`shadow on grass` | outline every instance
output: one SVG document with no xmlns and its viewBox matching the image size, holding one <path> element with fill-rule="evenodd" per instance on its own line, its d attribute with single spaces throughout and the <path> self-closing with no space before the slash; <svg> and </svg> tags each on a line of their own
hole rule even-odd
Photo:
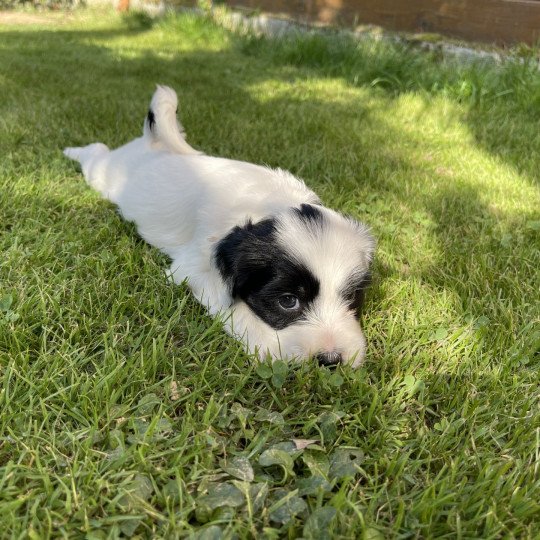
<svg viewBox="0 0 540 540">
<path fill-rule="evenodd" d="M 497 284 L 511 263 L 523 280 L 530 280 L 529 269 L 518 269 L 516 251 L 502 259 L 492 258 L 491 235 L 485 231 L 499 218 L 484 200 L 476 185 L 455 185 L 442 170 L 438 190 L 429 190 L 420 182 L 388 180 L 397 169 L 411 178 L 432 176 L 434 166 L 408 158 L 406 153 L 388 149 L 417 142 L 380 118 L 398 95 L 416 88 L 403 68 L 393 78 L 388 76 L 393 60 L 380 67 L 388 82 L 380 81 L 375 106 L 358 99 L 319 99 L 288 92 L 280 96 L 278 90 L 268 99 L 258 99 L 256 86 L 277 81 L 290 89 L 312 79 L 340 76 L 339 70 L 313 65 L 285 56 L 246 56 L 245 43 L 229 35 L 229 47 L 210 51 L 202 42 L 199 47 L 179 53 L 169 46 L 166 56 L 148 46 L 135 54 L 109 49 L 104 40 L 133 36 L 133 29 L 93 31 L 30 31 L 2 32 L 0 64 L 8 66 L 0 86 L 6 98 L 1 106 L 6 132 L 2 149 L 14 171 L 26 171 L 29 163 L 39 163 L 45 171 L 50 163 L 62 160 L 60 152 L 64 146 L 101 141 L 114 148 L 140 134 L 145 110 L 156 82 L 170 85 L 179 91 L 182 117 L 190 143 L 209 153 L 287 168 L 303 176 L 330 206 L 335 206 L 370 223 L 390 254 L 379 266 L 383 276 L 414 276 L 431 287 L 450 290 L 458 299 L 455 311 L 477 317 L 488 315 L 501 327 L 509 324 L 507 307 L 519 301 L 509 286 L 508 299 Z M 532 182 L 539 182 L 537 157 L 523 164 L 518 154 L 529 147 L 531 156 L 538 154 L 538 140 L 511 137 L 525 124 L 530 129 L 539 112 L 527 116 L 523 109 L 511 116 L 512 100 L 498 99 L 491 108 L 471 106 L 465 118 L 478 143 L 525 174 Z M 473 254 L 486 267 L 481 281 L 470 282 L 467 277 Z M 353 86 L 362 86 L 376 75 L 376 67 L 362 71 L 364 79 L 345 77 Z M 495 289 L 502 295 L 500 313 L 487 300 Z M 375 287 L 368 310 L 382 302 L 382 290 Z M 511 342 L 511 334 L 504 341 L 489 345 L 499 351 Z M 348 138 L 347 134 L 366 128 L 368 136 Z M 422 87 L 436 86 L 427 74 Z M 507 120 L 494 127 L 493 114 Z M 504 217 L 510 228 L 513 217 Z M 429 152 L 429 142 L 422 141 Z"/>
<path fill-rule="evenodd" d="M 253 38 L 244 42 L 242 48 L 247 54 L 266 55 L 276 64 L 303 67 L 322 77 L 341 77 L 353 86 L 372 86 L 383 90 L 390 96 L 398 96 L 405 93 L 418 92 L 429 97 L 444 96 L 466 106 L 464 118 L 479 146 L 494 154 L 537 183 L 540 179 L 538 158 L 540 145 L 537 126 L 540 119 L 540 75 L 534 54 L 498 65 L 489 61 L 468 62 L 444 58 L 439 52 L 417 51 L 416 46 L 374 41 L 358 41 L 345 35 L 316 33 L 273 41 L 265 38 Z"/>
</svg>

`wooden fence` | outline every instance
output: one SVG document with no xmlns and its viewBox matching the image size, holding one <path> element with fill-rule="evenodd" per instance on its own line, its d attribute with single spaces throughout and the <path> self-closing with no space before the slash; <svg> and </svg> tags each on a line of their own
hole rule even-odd
<svg viewBox="0 0 540 540">
<path fill-rule="evenodd" d="M 391 30 L 428 33 L 436 33 L 472 41 L 491 42 L 499 44 L 511 44 L 522 42 L 532 45 L 540 41 L 540 0 L 229 0 L 224 2 L 231 6 L 256 9 L 275 14 L 284 14 L 305 22 L 317 22 L 340 25 L 365 24 L 375 24 Z"/>
</svg>

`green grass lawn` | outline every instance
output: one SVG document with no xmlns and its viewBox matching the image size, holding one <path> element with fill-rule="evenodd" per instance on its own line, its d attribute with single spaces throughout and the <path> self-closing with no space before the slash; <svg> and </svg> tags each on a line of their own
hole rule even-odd
<svg viewBox="0 0 540 540">
<path fill-rule="evenodd" d="M 158 538 L 301 537 L 308 538 L 538 538 L 540 534 L 540 193 L 540 75 L 532 59 L 501 66 L 460 65 L 385 42 L 354 42 L 336 35 L 292 38 L 278 42 L 234 35 L 206 19 L 185 15 L 156 21 L 83 11 L 70 14 L 18 14 L 0 27 L 0 521 L 2 538 L 114 538 L 122 535 Z M 85 185 L 81 175 L 61 154 L 62 147 L 100 141 L 114 147 L 138 136 L 155 83 L 177 88 L 189 142 L 207 153 L 283 167 L 304 178 L 328 205 L 368 222 L 380 242 L 363 322 L 370 346 L 362 370 L 257 365 L 191 298 L 186 288 L 170 285 L 165 276 L 167 260 L 137 237 L 135 229 Z"/>
</svg>

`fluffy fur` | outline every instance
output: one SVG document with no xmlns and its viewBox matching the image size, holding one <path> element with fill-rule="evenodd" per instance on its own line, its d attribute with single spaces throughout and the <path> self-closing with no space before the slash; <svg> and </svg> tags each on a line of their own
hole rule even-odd
<svg viewBox="0 0 540 540">
<path fill-rule="evenodd" d="M 193 149 L 186 141 L 182 127 L 176 120 L 177 98 L 173 89 L 158 85 L 145 120 L 143 136 L 113 151 L 100 142 L 79 148 L 65 148 L 65 155 L 79 162 L 88 184 L 118 206 L 125 219 L 135 222 L 141 237 L 173 259 L 170 270 L 175 282 L 187 281 L 194 295 L 213 315 L 223 315 L 227 331 L 243 341 L 249 351 L 259 356 L 297 360 L 316 357 L 321 364 L 349 363 L 359 366 L 365 354 L 365 339 L 357 320 L 364 289 L 367 283 L 375 243 L 366 226 L 322 206 L 318 197 L 300 180 L 288 172 L 233 160 L 207 156 Z"/>
</svg>

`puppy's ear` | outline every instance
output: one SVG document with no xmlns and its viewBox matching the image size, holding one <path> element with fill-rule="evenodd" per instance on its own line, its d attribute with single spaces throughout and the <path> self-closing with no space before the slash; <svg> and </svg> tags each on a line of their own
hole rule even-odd
<svg viewBox="0 0 540 540">
<path fill-rule="evenodd" d="M 271 277 L 271 268 L 275 250 L 275 219 L 268 219 L 254 224 L 250 221 L 241 227 L 237 226 L 218 243 L 215 252 L 215 258 L 216 264 L 224 281 L 229 285 L 232 297 L 239 297 L 244 299 L 253 292 L 260 289 Z"/>
<path fill-rule="evenodd" d="M 364 224 L 349 217 L 349 221 L 355 226 L 358 235 L 357 246 L 362 256 L 366 269 L 371 267 L 374 257 L 376 249 L 376 241 L 369 228 Z"/>
</svg>

